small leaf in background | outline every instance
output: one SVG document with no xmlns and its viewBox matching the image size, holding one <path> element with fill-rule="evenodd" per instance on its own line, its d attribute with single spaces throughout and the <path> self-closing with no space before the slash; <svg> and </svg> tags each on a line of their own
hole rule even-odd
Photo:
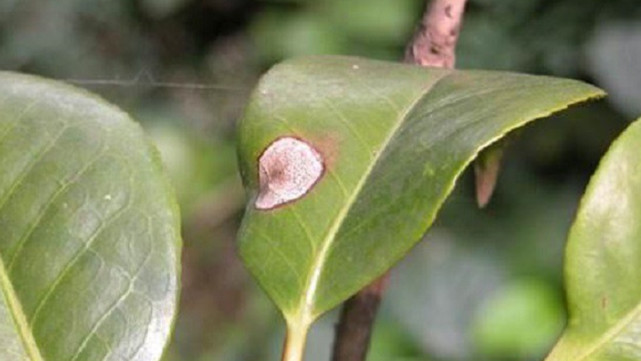
<svg viewBox="0 0 641 361">
<path fill-rule="evenodd" d="M 569 313 L 568 326 L 559 342 L 548 357 L 548 361 L 573 360 L 577 361 L 634 360 L 641 360 L 641 343 L 639 338 L 641 325 L 641 229 L 639 222 L 641 215 L 641 121 L 637 120 L 616 140 L 602 160 L 588 187 L 569 235 L 565 261 L 565 276 Z"/>
<path fill-rule="evenodd" d="M 475 323 L 472 330 L 476 347 L 485 355 L 494 359 L 503 359 L 508 356 L 520 359 L 534 359 L 553 343 L 562 330 L 564 321 L 563 306 L 562 301 L 558 296 L 556 290 L 543 280 L 531 279 L 521 279 L 508 284 L 493 295 L 478 312 Z"/>
<path fill-rule="evenodd" d="M 315 12 L 304 12 L 291 15 L 277 11 L 267 11 L 260 14 L 252 25 L 251 34 L 258 52 L 264 62 L 270 64 L 287 58 L 305 55 L 342 53 L 347 50 L 344 37 L 324 16 Z"/>
<path fill-rule="evenodd" d="M 351 38 L 368 43 L 396 44 L 405 42 L 411 35 L 416 18 L 423 5 L 414 0 L 353 0 L 349 1 L 337 0 L 328 0 L 326 6 L 333 23 Z"/>
<path fill-rule="evenodd" d="M 177 206 L 156 152 L 148 142 L 140 127 L 123 112 L 86 92 L 61 84 L 34 77 L 0 72 L 0 238 L 0 288 L 4 297 L 0 299 L 0 360 L 68 360 L 72 361 L 117 360 L 155 361 L 160 358 L 169 335 L 175 312 L 179 279 L 180 226 Z"/>
<path fill-rule="evenodd" d="M 250 198 L 239 234 L 240 252 L 245 264 L 282 311 L 290 329 L 285 359 L 297 360 L 309 326 L 318 316 L 337 305 L 390 268 L 416 243 L 431 224 L 458 177 L 479 151 L 517 127 L 578 102 L 604 95 L 599 89 L 577 81 L 499 72 L 430 69 L 350 57 L 323 56 L 291 60 L 275 67 L 260 81 L 239 128 L 239 163 Z M 295 137 L 306 141 L 321 155 L 326 169 L 316 185 L 304 196 L 287 205 L 269 210 L 257 209 L 254 205 L 260 188 L 270 184 L 259 184 L 257 160 L 275 139 L 285 136 Z M 295 172 L 285 177 L 298 177 Z"/>
</svg>

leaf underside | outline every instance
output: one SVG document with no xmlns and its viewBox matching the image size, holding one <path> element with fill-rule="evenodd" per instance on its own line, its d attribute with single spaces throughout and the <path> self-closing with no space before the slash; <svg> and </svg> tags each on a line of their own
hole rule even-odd
<svg viewBox="0 0 641 361">
<path fill-rule="evenodd" d="M 613 144 L 601 162 L 588 187 L 569 235 L 565 258 L 565 270 L 566 288 L 570 314 L 568 326 L 561 339 L 547 359 L 549 361 L 598 361 L 641 360 L 641 119 L 629 127 Z"/>
<path fill-rule="evenodd" d="M 0 360 L 33 361 L 158 360 L 165 346 L 175 312 L 178 283 L 178 265 L 180 245 L 178 212 L 170 189 L 165 179 L 157 156 L 140 129 L 126 114 L 86 92 L 61 84 L 29 76 L 0 71 Z"/>
<path fill-rule="evenodd" d="M 250 198 L 239 234 L 241 256 L 252 273 L 282 311 L 291 329 L 305 329 L 316 317 L 335 306 L 388 270 L 418 241 L 430 225 L 461 172 L 477 153 L 513 129 L 575 103 L 604 95 L 600 89 L 577 81 L 488 71 L 464 71 L 419 67 L 347 57 L 322 56 L 291 60 L 275 67 L 261 79 L 239 128 L 239 155 L 241 170 Z M 271 210 L 259 210 L 253 205 L 259 190 L 257 158 L 274 139 L 290 136 L 307 141 L 322 155 L 327 169 L 315 186 L 302 198 Z"/>
</svg>

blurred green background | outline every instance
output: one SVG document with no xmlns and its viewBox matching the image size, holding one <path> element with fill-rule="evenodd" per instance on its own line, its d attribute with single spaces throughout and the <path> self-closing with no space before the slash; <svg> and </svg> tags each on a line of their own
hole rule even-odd
<svg viewBox="0 0 641 361">
<path fill-rule="evenodd" d="M 240 264 L 235 251 L 235 235 L 244 207 L 244 196 L 235 165 L 235 124 L 259 75 L 281 59 L 306 54 L 346 54 L 398 61 L 425 4 L 419 0 L 0 0 L 0 68 L 37 74 L 74 83 L 98 93 L 128 111 L 141 122 L 160 149 L 181 201 L 184 228 L 183 289 L 179 318 L 165 361 L 211 361 L 278 360 L 284 327 L 278 313 Z M 566 322 L 562 286 L 562 253 L 566 235 L 581 194 L 606 147 L 629 122 L 641 114 L 641 0 L 470 0 L 458 48 L 458 67 L 506 70 L 570 77 L 591 82 L 609 91 L 609 99 L 581 106 L 527 127 L 509 148 L 494 199 L 484 211 L 475 207 L 471 174 L 467 172 L 424 241 L 392 273 L 392 280 L 376 326 L 370 360 L 541 360 Z M 322 319 L 311 334 L 307 361 L 328 360 L 336 312 Z"/>
</svg>

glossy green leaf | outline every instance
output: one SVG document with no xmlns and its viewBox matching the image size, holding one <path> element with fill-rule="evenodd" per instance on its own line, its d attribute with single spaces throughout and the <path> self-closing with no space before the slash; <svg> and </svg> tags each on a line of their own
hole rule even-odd
<svg viewBox="0 0 641 361">
<path fill-rule="evenodd" d="M 478 152 L 513 129 L 575 103 L 604 94 L 599 89 L 577 81 L 498 72 L 433 69 L 347 57 L 309 57 L 286 62 L 275 67 L 262 78 L 240 125 L 239 153 L 241 169 L 250 198 L 239 236 L 241 255 L 249 269 L 283 312 L 290 330 L 290 344 L 301 340 L 310 323 L 321 314 L 340 303 L 386 271 L 404 255 L 424 234 L 462 171 Z M 310 145 L 324 164 L 323 173 L 305 195 L 275 207 L 260 207 L 260 195 L 270 191 L 273 184 L 265 181 L 271 177 L 277 182 L 301 164 L 294 164 L 288 169 L 262 170 L 267 176 L 260 185 L 258 160 L 277 139 L 296 139 Z M 288 154 L 313 163 L 314 156 L 303 157 L 293 148 Z M 308 188 L 303 176 L 292 183 Z M 316 174 L 312 168 L 303 166 L 302 173 Z"/>
<path fill-rule="evenodd" d="M 180 242 L 178 210 L 156 153 L 136 124 L 123 112 L 86 92 L 61 84 L 29 76 L 0 72 L 0 360 L 13 361 L 150 361 L 159 359 L 167 341 L 176 307 Z"/>
<path fill-rule="evenodd" d="M 565 256 L 565 272 L 567 296 L 569 307 L 569 323 L 561 339 L 547 359 L 551 361 L 590 361 L 641 360 L 641 121 L 636 121 L 612 145 L 592 179 L 583 198 L 576 218 L 570 233 Z"/>
</svg>

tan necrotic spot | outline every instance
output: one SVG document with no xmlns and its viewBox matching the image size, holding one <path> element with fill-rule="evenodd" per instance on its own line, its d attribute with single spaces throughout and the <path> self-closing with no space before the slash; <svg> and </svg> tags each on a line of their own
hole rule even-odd
<svg viewBox="0 0 641 361">
<path fill-rule="evenodd" d="M 321 177 L 324 171 L 323 157 L 311 145 L 304 141 L 293 137 L 284 137 L 276 140 L 267 147 L 258 159 L 259 177 L 260 190 L 255 202 L 255 208 L 263 210 L 271 209 L 299 199 L 310 191 Z"/>
</svg>

